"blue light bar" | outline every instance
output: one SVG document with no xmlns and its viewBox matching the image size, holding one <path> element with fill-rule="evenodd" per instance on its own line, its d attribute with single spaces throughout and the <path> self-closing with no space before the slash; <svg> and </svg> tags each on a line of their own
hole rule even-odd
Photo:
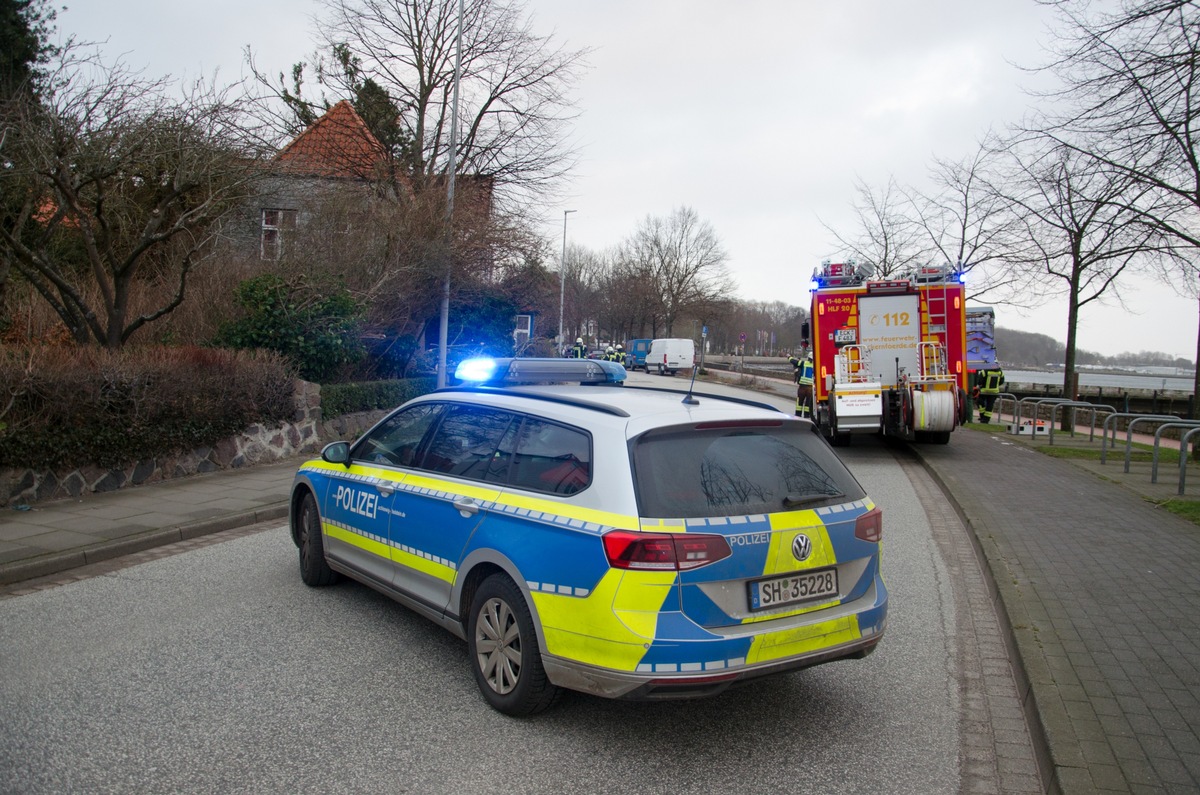
<svg viewBox="0 0 1200 795">
<path fill-rule="evenodd" d="M 477 358 L 464 360 L 456 367 L 455 378 L 464 383 L 495 385 L 562 383 L 597 384 L 621 384 L 626 378 L 626 369 L 617 362 L 583 359 L 536 358 Z"/>
</svg>

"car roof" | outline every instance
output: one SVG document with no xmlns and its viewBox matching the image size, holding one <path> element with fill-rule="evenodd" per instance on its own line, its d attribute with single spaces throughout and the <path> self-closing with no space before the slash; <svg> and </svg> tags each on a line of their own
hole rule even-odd
<svg viewBox="0 0 1200 795">
<path fill-rule="evenodd" d="M 792 417 L 765 403 L 698 392 L 645 387 L 559 385 L 526 385 L 503 387 L 453 387 L 428 394 L 424 399 L 447 398 L 531 413 L 576 424 L 625 426 L 631 419 L 639 419 L 638 425 L 650 427 L 718 420 L 763 418 L 778 419 Z M 694 402 L 683 402 L 688 393 Z"/>
</svg>

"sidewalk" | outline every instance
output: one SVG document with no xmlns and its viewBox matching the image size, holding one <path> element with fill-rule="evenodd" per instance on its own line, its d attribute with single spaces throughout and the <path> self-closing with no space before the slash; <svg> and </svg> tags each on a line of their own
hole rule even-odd
<svg viewBox="0 0 1200 795">
<path fill-rule="evenodd" d="M 1155 506 L 1159 500 L 1175 496 L 1176 484 L 1151 486 L 1147 463 L 1124 475 L 1122 457 L 1110 457 L 1108 464 L 1068 462 L 1032 451 L 1031 444 L 1045 444 L 996 432 L 958 431 L 949 445 L 911 447 L 957 507 L 981 548 L 1012 631 L 1012 641 L 1025 681 L 1018 681 L 1032 730 L 1044 732 L 1042 769 L 1062 792 L 1195 792 L 1200 783 L 1200 528 Z M 1188 488 L 1193 498 L 1200 493 L 1200 484 Z"/>
<path fill-rule="evenodd" d="M 56 573 L 155 547 L 228 529 L 286 517 L 288 496 L 295 471 L 306 455 L 277 463 L 198 475 L 69 500 L 33 503 L 28 510 L 0 509 L 0 586 Z"/>
<path fill-rule="evenodd" d="M 1155 506 L 1176 496 L 1178 470 L 1174 464 L 1161 464 L 1157 486 L 1150 483 L 1149 464 L 1136 464 L 1124 474 L 1123 445 L 1103 464 L 1051 458 L 1030 448 L 1049 445 L 1045 437 L 1010 436 L 999 423 L 995 432 L 955 430 L 949 445 L 913 445 L 906 449 L 923 462 L 968 525 L 992 578 L 1000 615 L 1007 617 L 1018 684 L 1048 786 L 1058 792 L 1194 792 L 1200 785 L 1200 528 Z M 0 587 L 182 540 L 285 517 L 291 481 L 302 457 L 274 464 L 201 475 L 72 500 L 35 504 L 29 511 L 0 511 Z M 1073 438 L 1056 432 L 1054 447 L 1088 446 L 1086 427 Z M 758 380 L 760 388 L 793 396 L 791 382 Z M 1186 491 L 1191 500 L 1200 498 L 1200 467 L 1196 467 Z"/>
</svg>

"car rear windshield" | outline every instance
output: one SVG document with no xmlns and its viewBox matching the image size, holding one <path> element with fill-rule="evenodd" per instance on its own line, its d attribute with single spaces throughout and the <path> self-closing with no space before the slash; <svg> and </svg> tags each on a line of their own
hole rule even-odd
<svg viewBox="0 0 1200 795">
<path fill-rule="evenodd" d="M 861 499 L 865 496 L 861 487 L 831 449 L 804 424 L 781 421 L 761 423 L 705 423 L 650 431 L 634 440 L 632 452 L 641 515 L 650 518 L 691 518 L 751 515 L 811 508 Z"/>
</svg>

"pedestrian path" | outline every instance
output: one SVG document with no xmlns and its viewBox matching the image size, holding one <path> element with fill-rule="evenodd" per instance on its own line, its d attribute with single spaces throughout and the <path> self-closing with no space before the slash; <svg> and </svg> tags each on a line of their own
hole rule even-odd
<svg viewBox="0 0 1200 795">
<path fill-rule="evenodd" d="M 1200 790 L 1200 586 L 1200 528 L 1160 508 L 1142 493 L 1137 477 L 1117 484 L 1069 461 L 1046 456 L 1004 434 L 960 430 L 946 446 L 912 446 L 914 450 L 959 508 L 982 550 L 1011 625 L 1014 644 L 1026 677 L 1027 709 L 1045 734 L 1046 767 L 1064 793 L 1087 793 L 1104 791 L 1189 792 Z"/>
<path fill-rule="evenodd" d="M 291 481 L 302 458 L 292 458 L 277 463 L 192 476 L 73 499 L 35 503 L 22 509 L 0 508 L 0 585 L 23 581 L 158 546 L 232 528 L 285 517 Z"/>
</svg>

